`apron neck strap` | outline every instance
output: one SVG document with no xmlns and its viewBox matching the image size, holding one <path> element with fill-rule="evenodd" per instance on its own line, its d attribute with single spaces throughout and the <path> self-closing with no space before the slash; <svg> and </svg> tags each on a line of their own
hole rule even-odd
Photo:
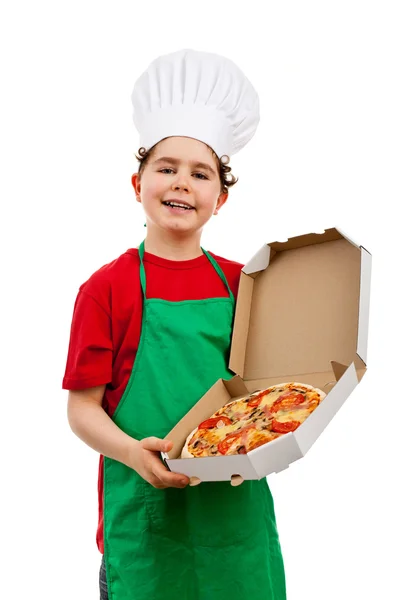
<svg viewBox="0 0 400 600">
<path fill-rule="evenodd" d="M 229 296 L 232 301 L 234 301 L 234 297 L 227 280 L 225 275 L 221 268 L 213 257 L 205 250 L 202 247 L 201 249 L 207 257 L 220 277 L 224 283 L 229 293 Z M 139 247 L 140 267 L 140 277 L 141 285 L 144 297 L 146 299 L 146 276 L 143 261 L 145 249 L 143 240 Z"/>
<path fill-rule="evenodd" d="M 207 257 L 224 283 L 229 293 L 229 296 L 232 301 L 234 301 L 234 297 L 227 280 L 225 275 L 223 271 L 217 262 L 205 249 L 201 248 L 203 252 Z"/>
</svg>

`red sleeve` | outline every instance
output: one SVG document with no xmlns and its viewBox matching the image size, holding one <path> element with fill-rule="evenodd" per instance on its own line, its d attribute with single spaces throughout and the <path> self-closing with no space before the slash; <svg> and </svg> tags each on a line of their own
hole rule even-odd
<svg viewBox="0 0 400 600">
<path fill-rule="evenodd" d="M 84 389 L 109 383 L 112 379 L 112 352 L 111 321 L 109 312 L 106 306 L 89 293 L 83 290 L 81 286 L 75 303 L 72 321 L 66 369 L 62 385 L 63 389 L 73 390 Z"/>
</svg>

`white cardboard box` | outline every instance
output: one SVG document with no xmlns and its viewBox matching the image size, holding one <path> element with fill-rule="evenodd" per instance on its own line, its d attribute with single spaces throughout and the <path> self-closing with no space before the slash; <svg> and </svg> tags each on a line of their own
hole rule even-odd
<svg viewBox="0 0 400 600">
<path fill-rule="evenodd" d="M 232 476 L 240 475 L 244 479 L 258 479 L 287 468 L 293 462 L 303 457 L 314 443 L 359 382 L 366 371 L 371 265 L 371 254 L 335 227 L 320 234 L 312 233 L 264 245 L 242 269 L 235 316 L 229 366 L 235 376 L 229 380 L 218 380 L 166 437 L 174 442 L 172 452 L 161 454 L 169 469 L 205 481 L 231 480 Z M 259 389 L 290 381 L 308 384 L 326 391 L 327 395 L 317 408 L 296 431 L 284 435 L 244 455 L 183 459 L 179 458 L 187 437 L 198 425 L 229 401 Z"/>
</svg>

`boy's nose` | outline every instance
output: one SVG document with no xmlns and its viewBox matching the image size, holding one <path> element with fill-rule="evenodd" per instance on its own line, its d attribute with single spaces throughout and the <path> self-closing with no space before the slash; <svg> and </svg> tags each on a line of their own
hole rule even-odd
<svg viewBox="0 0 400 600">
<path fill-rule="evenodd" d="M 184 183 L 178 183 L 180 184 L 176 184 L 173 186 L 173 190 L 180 190 L 182 189 L 188 192 L 189 188 L 188 184 Z"/>
</svg>

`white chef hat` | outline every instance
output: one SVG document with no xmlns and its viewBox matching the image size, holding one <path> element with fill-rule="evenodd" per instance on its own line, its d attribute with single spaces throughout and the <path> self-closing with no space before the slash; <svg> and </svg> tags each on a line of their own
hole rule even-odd
<svg viewBox="0 0 400 600">
<path fill-rule="evenodd" d="M 136 82 L 131 96 L 134 110 L 133 119 L 140 136 L 140 145 L 148 149 L 166 137 L 175 136 L 191 137 L 207 144 L 212 148 L 219 158 L 224 155 L 231 156 L 244 147 L 254 135 L 259 122 L 259 100 L 257 92 L 243 73 L 231 60 L 216 54 L 196 51 L 191 49 L 184 49 L 173 53 L 161 56 L 154 60 Z"/>
</svg>

